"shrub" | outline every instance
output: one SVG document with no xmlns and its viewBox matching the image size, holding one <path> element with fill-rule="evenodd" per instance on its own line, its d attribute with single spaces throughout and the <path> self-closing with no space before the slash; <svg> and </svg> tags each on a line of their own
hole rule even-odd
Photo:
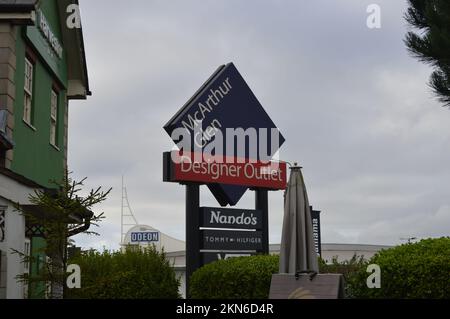
<svg viewBox="0 0 450 319">
<path fill-rule="evenodd" d="M 154 247 L 143 250 L 132 250 L 128 249 L 126 252 L 112 252 L 105 251 L 101 253 L 94 251 L 89 251 L 81 254 L 71 259 L 68 264 L 76 264 L 80 266 L 81 270 L 81 289 L 67 289 L 66 298 L 75 299 L 146 299 L 173 298 L 179 298 L 178 288 L 180 284 L 171 265 L 166 259 L 164 253 L 159 253 Z"/>
<path fill-rule="evenodd" d="M 192 298 L 203 299 L 248 299 L 252 298 L 267 299 L 269 294 L 272 274 L 278 273 L 279 267 L 279 256 L 262 256 L 243 257 L 221 260 L 204 266 L 198 270 L 192 275 L 190 291 Z M 367 264 L 362 257 L 358 257 L 355 255 L 350 261 L 339 262 L 334 258 L 331 264 L 327 264 L 320 258 L 319 263 L 320 273 L 338 273 L 343 274 L 346 282 L 361 269 L 365 270 Z"/>
<path fill-rule="evenodd" d="M 232 258 L 211 263 L 206 265 L 194 272 L 191 278 L 190 285 L 190 294 L 192 298 L 201 299 L 264 299 L 268 298 L 272 274 L 277 273 L 279 268 L 279 256 L 259 255 L 257 256 Z"/>
<path fill-rule="evenodd" d="M 320 273 L 326 274 L 327 273 L 333 273 L 342 274 L 344 278 L 344 282 L 345 298 L 352 298 L 352 292 L 347 282 L 351 282 L 353 277 L 355 276 L 363 270 L 366 271 L 368 263 L 364 258 L 364 256 L 357 256 L 356 254 L 349 260 L 339 262 L 336 257 L 333 258 L 331 263 L 327 264 L 323 259 L 319 258 L 319 265 Z"/>
<path fill-rule="evenodd" d="M 362 269 L 354 276 L 350 278 L 349 287 L 352 296 L 359 298 L 393 298 L 398 299 L 421 298 L 450 298 L 450 238 L 442 238 L 438 239 L 428 239 L 415 243 L 406 244 L 378 252 L 368 263 L 380 265 L 381 271 L 381 289 L 369 289 L 366 284 L 367 277 L 371 274 L 366 272 L 366 269 Z"/>
</svg>

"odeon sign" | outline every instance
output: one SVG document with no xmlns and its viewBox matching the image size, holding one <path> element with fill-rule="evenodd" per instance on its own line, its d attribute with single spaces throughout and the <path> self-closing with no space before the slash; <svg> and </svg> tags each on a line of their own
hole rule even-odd
<svg viewBox="0 0 450 319">
<path fill-rule="evenodd" d="M 130 234 L 130 238 L 132 243 L 137 243 L 135 242 L 144 243 L 157 242 L 160 240 L 160 236 L 159 232 L 151 231 L 147 231 L 145 232 L 133 232 Z"/>
</svg>

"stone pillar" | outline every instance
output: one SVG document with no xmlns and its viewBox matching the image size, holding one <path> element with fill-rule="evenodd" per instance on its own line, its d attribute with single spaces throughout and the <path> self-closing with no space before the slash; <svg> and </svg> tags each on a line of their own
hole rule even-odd
<svg viewBox="0 0 450 319">
<path fill-rule="evenodd" d="M 14 80 L 16 71 L 16 45 L 17 27 L 7 22 L 1 22 L 0 25 L 0 110 L 8 110 L 6 134 L 9 138 L 13 139 L 13 133 L 15 120 L 14 119 L 14 111 L 15 93 L 16 89 Z M 10 168 L 13 157 L 13 150 L 9 150 L 6 153 L 3 164 L 6 168 Z"/>
</svg>

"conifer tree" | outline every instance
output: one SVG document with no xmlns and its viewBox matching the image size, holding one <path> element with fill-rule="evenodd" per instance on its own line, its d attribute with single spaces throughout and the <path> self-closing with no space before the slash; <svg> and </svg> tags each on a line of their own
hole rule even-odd
<svg viewBox="0 0 450 319">
<path fill-rule="evenodd" d="M 30 203 L 36 208 L 30 211 L 17 204 L 16 209 L 26 218 L 27 224 L 39 230 L 45 242 L 45 247 L 36 254 L 41 257 L 28 256 L 18 251 L 13 252 L 20 255 L 24 264 L 34 263 L 44 255 L 46 260 L 39 260 L 40 265 L 37 272 L 18 276 L 18 280 L 24 282 L 33 291 L 42 287 L 51 294 L 47 297 L 61 300 L 65 288 L 68 246 L 72 244 L 71 237 L 81 233 L 98 235 L 89 228 L 93 226 L 98 226 L 98 222 L 104 218 L 103 213 L 96 215 L 92 212 L 92 208 L 106 199 L 111 190 L 103 191 L 101 187 L 92 190 L 84 197 L 80 194 L 86 178 L 79 181 L 73 181 L 67 173 L 62 182 L 53 182 L 55 186 L 52 190 L 39 190 L 29 196 Z"/>
<path fill-rule="evenodd" d="M 438 99 L 445 106 L 450 107 L 450 0 L 408 0 L 409 6 L 405 18 L 409 25 L 419 30 L 419 34 L 412 31 L 407 33 L 405 41 L 409 51 L 413 56 L 433 67 L 433 72 L 430 79 L 429 84 Z"/>
</svg>

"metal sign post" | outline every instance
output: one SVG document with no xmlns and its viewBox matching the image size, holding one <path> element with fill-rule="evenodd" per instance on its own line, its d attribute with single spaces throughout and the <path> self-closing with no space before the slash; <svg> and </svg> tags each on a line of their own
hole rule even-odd
<svg viewBox="0 0 450 319">
<path fill-rule="evenodd" d="M 189 289 L 190 277 L 195 270 L 201 267 L 200 242 L 199 230 L 200 224 L 199 202 L 200 200 L 200 185 L 198 184 L 190 183 L 186 185 L 186 297 L 189 293 Z"/>
<path fill-rule="evenodd" d="M 262 212 L 262 236 L 263 254 L 269 254 L 269 234 L 268 211 L 268 189 L 255 189 L 255 208 Z"/>
<path fill-rule="evenodd" d="M 186 186 L 186 293 L 189 297 L 190 276 L 207 261 L 241 255 L 269 254 L 268 190 L 284 190 L 287 183 L 286 175 L 287 168 L 286 163 L 270 161 L 285 141 L 283 136 L 257 99 L 233 63 L 218 67 L 216 71 L 169 121 L 164 128 L 178 147 L 176 151 L 163 153 L 163 181 L 168 182 L 180 183 Z M 200 210 L 200 185 L 207 186 L 221 206 L 235 206 L 249 188 L 255 190 L 255 210 L 235 210 L 222 208 L 220 219 L 216 208 L 211 211 Z M 233 143 L 241 131 L 257 132 L 254 140 L 246 142 L 243 151 Z M 215 146 L 213 153 L 209 148 L 211 143 L 221 137 L 222 147 Z M 187 133 L 188 137 L 180 138 L 180 131 Z M 235 131 L 233 135 L 226 134 L 228 129 Z M 209 220 L 205 220 L 205 214 L 209 214 Z M 186 142 L 181 147 L 179 142 Z"/>
</svg>

